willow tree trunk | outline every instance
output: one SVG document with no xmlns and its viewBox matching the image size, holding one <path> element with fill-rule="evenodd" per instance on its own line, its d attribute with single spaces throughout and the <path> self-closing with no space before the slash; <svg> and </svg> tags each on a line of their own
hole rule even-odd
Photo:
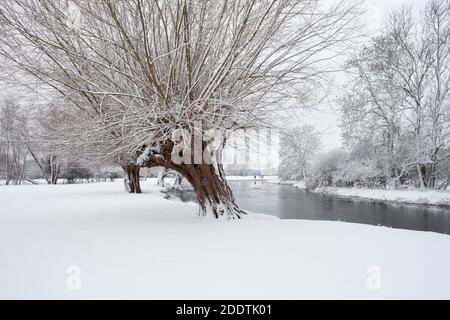
<svg viewBox="0 0 450 320">
<path fill-rule="evenodd" d="M 134 164 L 130 164 L 130 165 L 123 166 L 123 170 L 125 171 L 125 177 L 124 181 L 126 190 L 130 193 L 142 193 L 140 185 L 140 168 L 139 166 Z"/>
<path fill-rule="evenodd" d="M 241 218 L 248 213 L 238 207 L 234 198 L 233 193 L 227 183 L 221 161 L 216 161 L 214 165 L 212 161 L 205 161 L 200 164 L 191 164 L 195 162 L 186 163 L 185 161 L 176 161 L 182 163 L 174 163 L 172 160 L 172 155 L 174 148 L 173 142 L 169 142 L 160 145 L 160 150 L 156 153 L 152 153 L 152 148 L 147 147 L 142 155 L 138 160 L 139 165 L 143 167 L 162 167 L 177 172 L 190 183 L 195 193 L 199 208 L 200 215 L 214 217 L 220 219 L 226 219 L 228 220 Z M 215 158 L 220 159 L 219 151 Z M 206 149 L 204 144 L 202 151 Z"/>
<path fill-rule="evenodd" d="M 239 219 L 247 214 L 244 210 L 240 209 L 236 202 L 231 189 L 228 185 L 221 165 L 216 166 L 208 164 L 185 164 L 177 165 L 171 164 L 170 167 L 179 173 L 190 183 L 196 194 L 197 201 L 199 205 L 200 215 L 230 220 L 231 219 Z"/>
</svg>

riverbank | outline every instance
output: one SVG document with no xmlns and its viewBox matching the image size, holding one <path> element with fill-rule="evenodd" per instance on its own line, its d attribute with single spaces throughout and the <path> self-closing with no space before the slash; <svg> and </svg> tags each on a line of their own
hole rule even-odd
<svg viewBox="0 0 450 320">
<path fill-rule="evenodd" d="M 391 190 L 369 189 L 347 188 L 320 188 L 311 191 L 318 193 L 335 196 L 351 198 L 357 198 L 377 201 L 397 203 L 422 205 L 445 206 L 450 206 L 450 191 L 426 190 Z"/>
<path fill-rule="evenodd" d="M 242 221 L 230 222 L 199 218 L 196 204 L 164 200 L 159 189 L 149 182 L 143 182 L 144 194 L 128 194 L 123 191 L 123 182 L 99 183 L 49 186 L 45 185 L 11 186 L 0 189 L 0 298 L 118 299 L 311 299 L 315 298 L 334 299 L 450 299 L 450 242 L 450 237 L 445 235 L 334 222 L 280 220 L 263 215 L 253 215 Z M 80 289 L 74 288 L 72 280 L 79 276 Z"/>
<path fill-rule="evenodd" d="M 267 182 L 278 185 L 285 185 L 292 186 L 298 189 L 305 190 L 307 190 L 308 189 L 306 183 L 303 181 L 285 180 L 281 180 L 280 178 L 276 177 L 275 177 Z"/>
<path fill-rule="evenodd" d="M 274 181 L 279 178 L 276 176 L 263 176 L 260 175 L 256 176 L 226 176 L 227 181 Z"/>
<path fill-rule="evenodd" d="M 439 190 L 424 189 L 404 190 L 388 190 L 378 189 L 356 188 L 321 187 L 316 189 L 309 189 L 310 192 L 327 195 L 346 198 L 356 198 L 375 201 L 402 204 L 407 204 L 422 205 L 450 207 L 450 190 L 445 191 Z M 280 184 L 289 185 L 302 190 L 309 190 L 304 181 L 281 181 L 279 180 L 275 183 Z"/>
</svg>

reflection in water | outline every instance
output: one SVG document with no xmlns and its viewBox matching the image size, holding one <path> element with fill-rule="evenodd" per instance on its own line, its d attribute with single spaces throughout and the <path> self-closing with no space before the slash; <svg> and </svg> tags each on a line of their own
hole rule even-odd
<svg viewBox="0 0 450 320">
<path fill-rule="evenodd" d="M 337 221 L 375 225 L 380 225 L 394 228 L 436 232 L 450 234 L 450 209 L 425 206 L 403 205 L 396 205 L 365 200 L 347 199 L 307 192 L 290 186 L 272 184 L 262 182 L 234 181 L 229 183 L 234 192 L 237 201 L 240 206 L 250 211 L 269 214 L 284 219 L 295 219 Z"/>
</svg>

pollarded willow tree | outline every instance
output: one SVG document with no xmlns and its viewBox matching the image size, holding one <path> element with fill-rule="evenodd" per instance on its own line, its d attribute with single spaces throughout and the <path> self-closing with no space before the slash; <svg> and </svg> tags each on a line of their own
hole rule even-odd
<svg viewBox="0 0 450 320">
<path fill-rule="evenodd" d="M 273 116 L 286 108 L 286 103 L 296 98 L 303 99 L 323 84 L 325 74 L 333 71 L 331 60 L 343 52 L 355 37 L 355 22 L 361 11 L 361 1 L 337 0 L 217 0 L 93 0 L 69 1 L 11 0 L 0 3 L 0 22 L 1 28 L 0 53 L 15 64 L 22 73 L 34 76 L 41 85 L 53 90 L 57 107 L 69 120 L 55 126 L 54 140 L 75 149 L 97 150 L 95 157 L 123 157 L 130 166 L 163 167 L 174 170 L 187 179 L 195 190 L 202 214 L 230 218 L 240 217 L 245 213 L 238 207 L 226 182 L 221 163 L 221 150 L 226 140 L 211 139 L 211 130 L 226 130 L 267 127 Z"/>
</svg>

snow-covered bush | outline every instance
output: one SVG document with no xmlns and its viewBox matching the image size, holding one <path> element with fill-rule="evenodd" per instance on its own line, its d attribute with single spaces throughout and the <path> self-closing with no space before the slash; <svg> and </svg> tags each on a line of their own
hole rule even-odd
<svg viewBox="0 0 450 320">
<path fill-rule="evenodd" d="M 363 187 L 386 188 L 386 182 L 380 162 L 375 158 L 368 158 L 367 155 L 363 155 L 356 152 L 346 152 L 340 149 L 331 151 L 320 156 L 314 163 L 311 176 L 307 181 L 309 187 L 312 188 L 333 186 L 336 187 Z"/>
<path fill-rule="evenodd" d="M 112 182 L 121 177 L 122 177 L 122 172 L 119 167 L 109 166 L 107 167 L 102 167 L 96 170 L 95 171 L 94 176 L 96 180 L 101 181 L 108 181 L 108 180 Z"/>
<path fill-rule="evenodd" d="M 347 155 L 344 151 L 337 149 L 324 154 L 320 155 L 315 161 L 312 167 L 311 173 L 312 173 L 311 177 L 307 181 L 309 187 L 313 188 L 327 186 L 331 186 L 335 183 L 338 172 L 345 164 L 346 159 Z"/>
<path fill-rule="evenodd" d="M 92 174 L 91 170 L 85 167 L 81 164 L 76 162 L 70 162 L 67 166 L 63 172 L 62 176 L 63 180 L 64 178 L 68 184 L 72 184 L 85 180 L 89 182 L 89 179 L 93 178 L 93 174 Z"/>
</svg>

